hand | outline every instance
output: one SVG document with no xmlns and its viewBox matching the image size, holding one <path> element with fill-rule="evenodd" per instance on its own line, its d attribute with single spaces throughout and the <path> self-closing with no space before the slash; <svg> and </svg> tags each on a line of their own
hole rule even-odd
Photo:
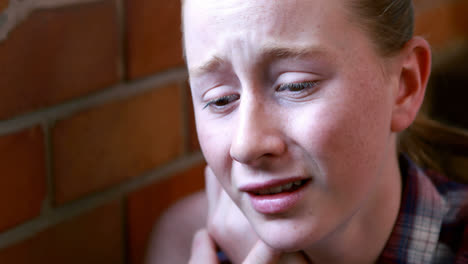
<svg viewBox="0 0 468 264">
<path fill-rule="evenodd" d="M 307 264 L 308 262 L 302 253 L 293 253 L 283 254 L 273 249 L 260 240 L 258 240 L 254 247 L 249 253 L 247 257 L 241 264 Z M 206 229 L 202 229 L 195 234 L 192 246 L 192 253 L 189 264 L 218 264 L 215 245 L 208 233 Z"/>
<path fill-rule="evenodd" d="M 213 241 L 210 237 L 206 229 L 200 229 L 194 236 L 192 243 L 191 256 L 188 264 L 217 264 L 219 263 L 217 258 L 216 249 L 215 243 Z"/>
<path fill-rule="evenodd" d="M 205 173 L 206 192 L 208 201 L 208 231 L 202 231 L 198 238 L 199 243 L 204 244 L 204 250 L 201 251 L 205 256 L 197 255 L 197 256 L 206 258 L 209 255 L 202 252 L 208 252 L 210 248 L 215 251 L 215 240 L 218 245 L 233 263 L 241 263 L 245 264 L 256 263 L 298 263 L 296 264 L 308 263 L 304 254 L 301 252 L 282 254 L 274 250 L 265 244 L 257 235 L 245 216 L 220 185 L 219 182 L 210 168 L 206 166 Z M 216 253 L 210 254 L 216 257 Z M 202 263 L 211 263 L 209 262 L 199 262 Z"/>
<path fill-rule="evenodd" d="M 259 239 L 245 216 L 220 185 L 218 180 L 210 168 L 206 166 L 205 171 L 206 193 L 208 201 L 208 215 L 207 228 L 210 235 L 231 261 L 233 263 L 240 263 L 243 261 Z"/>
</svg>

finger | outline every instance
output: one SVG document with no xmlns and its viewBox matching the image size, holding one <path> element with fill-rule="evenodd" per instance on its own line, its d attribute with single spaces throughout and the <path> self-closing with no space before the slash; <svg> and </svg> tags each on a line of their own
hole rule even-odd
<svg viewBox="0 0 468 264">
<path fill-rule="evenodd" d="M 198 231 L 194 236 L 193 240 L 192 245 L 191 257 L 188 264 L 218 264 L 215 245 L 213 241 L 210 237 L 205 229 L 203 229 Z"/>
<path fill-rule="evenodd" d="M 255 245 L 253 249 L 251 250 L 246 258 L 243 263 L 244 264 L 272 264 L 277 263 L 280 257 L 280 253 L 276 251 L 267 245 L 261 240 L 259 240 Z"/>
<path fill-rule="evenodd" d="M 303 252 L 294 252 L 296 253 L 291 253 L 283 254 L 280 258 L 279 262 L 277 263 L 281 264 L 283 263 L 286 264 L 306 264 L 310 263 L 306 256 L 305 256 Z"/>
</svg>

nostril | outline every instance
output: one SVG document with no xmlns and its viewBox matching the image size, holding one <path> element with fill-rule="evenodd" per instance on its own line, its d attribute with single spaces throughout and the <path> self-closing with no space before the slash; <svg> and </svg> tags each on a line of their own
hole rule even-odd
<svg viewBox="0 0 468 264">
<path fill-rule="evenodd" d="M 256 162 L 260 162 L 262 160 L 274 158 L 283 155 L 286 151 L 286 142 L 281 138 L 283 137 L 271 134 L 269 135 L 265 135 L 254 140 L 251 138 L 248 140 L 240 142 L 235 142 L 231 145 L 230 154 L 231 158 L 236 161 L 243 164 L 249 164 L 251 165 Z"/>
</svg>

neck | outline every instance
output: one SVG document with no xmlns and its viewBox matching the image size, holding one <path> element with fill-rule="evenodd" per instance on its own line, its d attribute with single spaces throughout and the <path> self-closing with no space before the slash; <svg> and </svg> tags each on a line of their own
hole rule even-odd
<svg viewBox="0 0 468 264">
<path fill-rule="evenodd" d="M 377 180 L 379 182 L 376 188 L 370 193 L 369 197 L 365 203 L 345 224 L 338 228 L 335 232 L 312 247 L 305 250 L 306 254 L 314 264 L 320 264 L 324 263 L 333 264 L 339 264 L 343 263 L 350 264 L 358 264 L 375 263 L 386 244 L 392 231 L 398 215 L 401 199 L 402 185 L 400 172 L 396 153 L 389 153 L 381 172 Z"/>
</svg>

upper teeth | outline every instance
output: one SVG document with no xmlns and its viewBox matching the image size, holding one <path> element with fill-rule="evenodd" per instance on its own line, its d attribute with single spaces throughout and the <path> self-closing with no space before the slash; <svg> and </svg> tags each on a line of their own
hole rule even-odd
<svg viewBox="0 0 468 264">
<path fill-rule="evenodd" d="M 303 181 L 299 180 L 297 181 L 288 183 L 283 185 L 270 188 L 261 190 L 258 191 L 257 194 L 262 195 L 275 194 L 280 193 L 284 191 L 289 191 L 294 186 L 300 186 L 302 182 Z"/>
</svg>

